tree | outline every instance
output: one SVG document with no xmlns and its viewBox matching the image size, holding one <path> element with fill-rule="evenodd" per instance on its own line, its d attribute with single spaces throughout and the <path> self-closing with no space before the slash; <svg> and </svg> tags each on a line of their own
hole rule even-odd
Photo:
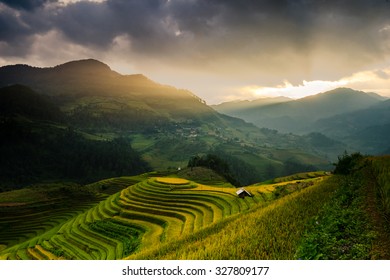
<svg viewBox="0 0 390 280">
<path fill-rule="evenodd" d="M 336 174 L 347 175 L 352 173 L 359 168 L 359 164 L 361 160 L 363 157 L 359 152 L 353 153 L 350 155 L 345 151 L 343 155 L 339 156 L 338 157 L 338 162 L 334 164 L 335 168 L 333 173 Z"/>
<path fill-rule="evenodd" d="M 231 171 L 228 164 L 223 159 L 218 156 L 214 154 L 208 154 L 201 157 L 198 156 L 198 155 L 191 157 L 189 161 L 187 166 L 191 168 L 199 166 L 205 167 L 215 171 L 215 172 L 224 177 L 227 181 L 233 185 L 238 187 L 242 185 L 239 182 L 234 176 Z"/>
</svg>

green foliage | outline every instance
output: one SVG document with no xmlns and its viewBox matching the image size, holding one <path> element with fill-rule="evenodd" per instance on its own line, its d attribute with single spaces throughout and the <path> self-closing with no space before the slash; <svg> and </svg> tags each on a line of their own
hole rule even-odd
<svg viewBox="0 0 390 280">
<path fill-rule="evenodd" d="M 29 88 L 21 85 L 12 85 L 4 88 L 0 88 L 0 118 L 4 117 L 8 118 L 10 117 L 21 116 L 34 119 L 46 120 L 55 121 L 60 121 L 64 119 L 64 115 L 60 111 L 60 110 L 47 96 L 41 95 L 35 92 Z"/>
<path fill-rule="evenodd" d="M 231 155 L 227 152 L 223 151 L 223 148 L 215 148 L 212 152 L 226 162 L 227 165 L 229 166 L 230 172 L 234 178 L 238 181 L 240 185 L 248 185 L 252 184 L 261 180 L 263 176 L 260 176 L 254 166 L 248 163 L 236 156 Z"/>
<path fill-rule="evenodd" d="M 235 186 L 239 186 L 241 185 L 237 179 L 236 179 L 232 173 L 230 168 L 226 161 L 214 154 L 208 154 L 204 156 L 198 156 L 198 155 L 191 158 L 188 163 L 188 167 L 190 168 L 202 166 L 213 170 L 220 175 L 226 178 L 226 180 Z"/>
<path fill-rule="evenodd" d="M 284 168 L 283 172 L 285 175 L 289 175 L 297 173 L 304 172 L 316 171 L 318 169 L 314 166 L 309 164 L 305 164 L 301 163 L 300 162 L 293 159 L 288 159 L 288 160 L 284 162 Z"/>
<path fill-rule="evenodd" d="M 375 234 L 371 227 L 365 210 L 363 204 L 365 194 L 362 191 L 362 179 L 357 176 L 337 177 L 339 187 L 333 197 L 310 222 L 298 249 L 295 258 L 304 259 L 371 259 L 370 253 L 371 247 Z"/>
<path fill-rule="evenodd" d="M 2 156 L 0 160 L 0 185 L 20 185 L 48 180 L 68 179 L 78 181 L 83 183 L 108 177 L 115 177 L 123 175 L 133 175 L 149 171 L 150 167 L 143 161 L 138 153 L 132 149 L 130 141 L 124 138 L 118 138 L 111 141 L 100 141 L 88 140 L 72 129 L 57 128 L 49 125 L 33 125 L 11 120 L 0 123 L 0 131 L 2 135 L 0 142 L 0 152 Z"/>
<path fill-rule="evenodd" d="M 177 173 L 179 177 L 180 177 L 194 181 L 198 183 L 209 185 L 229 185 L 226 183 L 226 179 L 221 176 L 214 171 L 210 169 L 203 167 L 194 167 L 190 168 L 185 168 L 181 170 Z"/>
<path fill-rule="evenodd" d="M 288 194 L 287 188 L 284 186 L 278 186 L 274 189 L 276 190 L 273 192 L 274 197 L 277 198 L 284 196 Z"/>
<path fill-rule="evenodd" d="M 338 162 L 333 165 L 335 165 L 334 174 L 340 174 L 345 175 L 353 173 L 356 170 L 360 167 L 363 156 L 359 153 L 352 153 L 350 156 L 346 151 L 344 154 L 338 157 Z"/>
<path fill-rule="evenodd" d="M 56 249 L 52 249 L 51 251 L 55 256 L 59 257 L 59 258 L 64 256 L 65 254 L 64 255 L 64 250 L 57 248 Z"/>
</svg>

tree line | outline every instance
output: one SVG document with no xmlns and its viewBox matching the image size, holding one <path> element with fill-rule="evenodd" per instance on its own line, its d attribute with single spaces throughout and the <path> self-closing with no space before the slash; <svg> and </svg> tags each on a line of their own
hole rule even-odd
<svg viewBox="0 0 390 280">
<path fill-rule="evenodd" d="M 89 140 L 76 131 L 68 128 L 56 128 L 50 125 L 32 125 L 12 119 L 0 119 L 0 154 L 0 180 L 3 190 L 7 187 L 14 187 L 49 180 L 69 180 L 84 183 L 105 178 L 126 175 L 133 175 L 143 173 L 152 169 L 131 146 L 130 140 L 125 138 L 119 138 L 108 141 Z"/>
</svg>

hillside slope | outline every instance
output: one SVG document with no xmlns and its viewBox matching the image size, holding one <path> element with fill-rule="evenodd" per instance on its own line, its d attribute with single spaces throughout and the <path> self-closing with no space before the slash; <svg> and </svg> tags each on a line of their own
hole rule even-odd
<svg viewBox="0 0 390 280">
<path fill-rule="evenodd" d="M 123 138 L 115 138 L 108 141 L 102 141 L 69 126 L 64 115 L 56 104 L 48 96 L 43 96 L 24 86 L 15 85 L 0 89 L 0 154 L 0 192 L 16 188 L 20 188 L 28 184 L 40 182 L 70 180 L 78 182 L 86 182 L 109 177 L 124 175 L 133 175 L 150 170 L 149 166 L 131 146 L 130 140 Z"/>
<path fill-rule="evenodd" d="M 242 109 L 239 107 L 235 110 L 229 109 L 230 115 L 241 118 L 258 126 L 276 129 L 282 132 L 303 133 L 311 132 L 312 124 L 317 120 L 333 116 L 339 114 L 351 112 L 369 107 L 379 103 L 385 99 L 381 96 L 371 93 L 367 93 L 346 88 L 339 88 L 334 90 L 306 97 L 296 100 L 263 106 L 247 108 Z"/>
<path fill-rule="evenodd" d="M 338 140 L 349 144 L 355 150 L 370 154 L 382 154 L 390 148 L 390 145 L 388 141 L 390 133 L 390 100 L 386 100 L 368 108 L 348 113 L 339 114 L 329 118 L 317 120 L 312 128 L 313 131 L 318 131 Z"/>
<path fill-rule="evenodd" d="M 0 229 L 0 259 L 7 259 L 234 259 L 388 259 L 390 252 L 389 218 L 389 179 L 390 157 L 364 157 L 360 155 L 344 155 L 337 165 L 349 167 L 341 174 L 333 175 L 323 172 L 303 173 L 288 177 L 276 178 L 271 183 L 258 183 L 245 188 L 250 196 L 239 198 L 235 189 L 213 173 L 198 170 L 188 175 L 202 180 L 212 178 L 210 186 L 174 176 L 160 177 L 156 172 L 134 177 L 113 178 L 78 188 L 73 186 L 57 185 L 48 189 L 39 187 L 0 194 Z M 88 203 L 82 203 L 84 197 L 90 197 Z"/>
<path fill-rule="evenodd" d="M 110 141 L 119 137 L 131 139 L 131 145 L 154 170 L 176 169 L 185 166 L 191 156 L 224 150 L 225 158 L 236 158 L 231 162 L 243 162 L 251 167 L 251 177 L 244 178 L 243 184 L 290 174 L 294 165 L 293 172 L 329 168 L 329 161 L 345 149 L 336 145 L 333 149 L 324 148 L 320 145 L 313 145 L 300 136 L 279 134 L 269 130 L 262 130 L 251 124 L 239 119 L 220 114 L 192 93 L 156 83 L 141 75 L 122 75 L 113 71 L 105 64 L 94 59 L 75 61 L 49 68 L 38 68 L 25 65 L 4 66 L 0 68 L 0 85 L 7 85 L 15 83 L 22 84 L 47 97 L 55 106 L 59 107 L 64 118 L 61 127 L 71 127 L 89 140 Z M 240 155 L 240 149 L 246 149 Z M 327 154 L 332 149 L 332 155 Z M 252 174 L 258 174 L 255 179 Z"/>
<path fill-rule="evenodd" d="M 270 185 L 252 186 L 248 188 L 252 194 L 244 199 L 238 197 L 235 188 L 223 181 L 218 182 L 214 185 L 206 185 L 175 177 L 156 177 L 151 174 L 146 174 L 137 178 L 121 178 L 103 181 L 84 187 L 87 194 L 94 198 L 89 209 L 80 207 L 70 210 L 68 215 L 64 209 L 60 195 L 51 203 L 61 210 L 47 213 L 47 222 L 42 224 L 42 210 L 39 206 L 30 220 L 24 219 L 35 202 L 26 199 L 24 192 L 45 197 L 50 194 L 55 197 L 54 189 L 45 195 L 43 188 L 40 193 L 30 189 L 0 194 L 0 210 L 8 213 L 0 218 L 0 228 L 10 223 L 15 224 L 15 228 L 5 228 L 1 233 L 0 258 L 7 259 L 117 259 L 132 255 L 136 252 L 143 254 L 170 244 L 172 240 L 182 240 L 202 232 L 214 231 L 216 226 L 230 224 L 241 215 L 266 206 L 291 193 L 298 193 L 320 181 L 316 176 L 324 176 L 324 173 L 313 174 L 312 178 L 291 182 L 286 182 Z M 135 183 L 97 202 L 99 197 L 94 191 L 101 191 L 101 186 L 109 186 L 119 180 Z M 66 186 L 58 190 L 61 195 L 66 194 Z M 11 234 L 16 228 L 18 233 Z M 69 218 L 62 218 L 60 213 Z M 17 198 L 19 202 L 12 204 Z M 16 216 L 18 221 L 12 221 Z M 74 206 L 79 202 L 73 201 Z M 76 213 L 83 209 L 83 213 Z M 71 204 L 71 200 L 65 202 Z"/>
<path fill-rule="evenodd" d="M 389 221 L 389 177 L 390 157 L 380 157 L 362 158 L 353 169 L 353 173 L 345 175 L 333 175 L 322 180 L 301 191 L 290 194 L 278 200 L 266 207 L 257 207 L 228 221 L 222 222 L 207 230 L 201 231 L 181 240 L 175 241 L 150 251 L 142 252 L 130 257 L 130 259 L 241 259 L 331 259 L 335 260 L 348 259 L 388 259 L 390 255 L 390 235 L 388 231 Z M 292 183 L 287 181 L 287 185 Z"/>
<path fill-rule="evenodd" d="M 87 126 L 93 125 L 98 126 L 106 119 L 112 125 L 121 125 L 130 123 L 132 127 L 147 124 L 163 124 L 171 120 L 178 121 L 192 119 L 195 123 L 198 118 L 212 120 L 216 118 L 214 111 L 203 103 L 200 99 L 189 92 L 158 84 L 141 75 L 121 75 L 111 70 L 107 65 L 95 60 L 89 59 L 70 62 L 51 68 L 37 68 L 25 65 L 5 66 L 0 68 L 0 86 L 5 86 L 11 84 L 23 84 L 42 94 L 54 96 L 59 106 L 73 117 L 74 121 Z"/>
<path fill-rule="evenodd" d="M 292 101 L 292 99 L 285 97 L 275 97 L 273 98 L 262 98 L 250 101 L 246 100 L 240 101 L 236 101 L 226 102 L 216 105 L 212 105 L 212 108 L 221 113 L 229 115 L 235 115 L 236 112 L 241 112 L 245 110 L 256 108 L 260 108 L 266 106 L 274 104 L 284 103 L 285 102 Z"/>
</svg>

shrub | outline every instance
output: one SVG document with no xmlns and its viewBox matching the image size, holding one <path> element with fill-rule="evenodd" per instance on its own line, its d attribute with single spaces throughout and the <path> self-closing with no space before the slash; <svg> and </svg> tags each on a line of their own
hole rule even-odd
<svg viewBox="0 0 390 280">
<path fill-rule="evenodd" d="M 335 165 L 334 174 L 348 175 L 360 168 L 360 165 L 362 161 L 363 157 L 359 152 L 355 153 L 352 153 L 350 156 L 346 151 L 343 155 L 338 157 L 338 162 L 333 165 Z"/>
</svg>

